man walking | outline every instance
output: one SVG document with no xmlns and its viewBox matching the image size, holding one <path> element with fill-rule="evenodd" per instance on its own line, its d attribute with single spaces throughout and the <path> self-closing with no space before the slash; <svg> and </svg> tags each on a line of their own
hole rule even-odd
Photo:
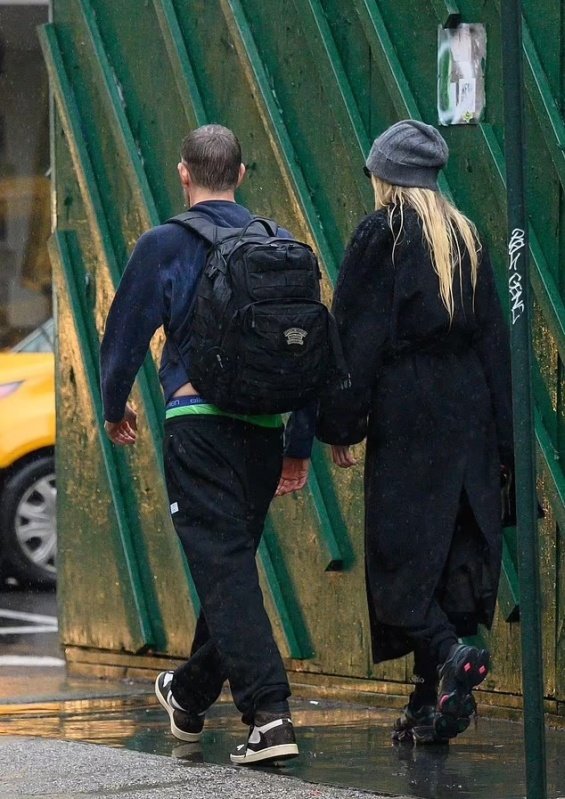
<svg viewBox="0 0 565 799">
<path fill-rule="evenodd" d="M 126 402 L 155 330 L 163 324 L 166 337 L 159 374 L 166 401 L 164 460 L 171 515 L 191 572 L 202 607 L 189 661 L 174 671 L 161 673 L 154 684 L 157 698 L 169 715 L 173 736 L 185 741 L 197 741 L 203 728 L 206 711 L 220 695 L 224 681 L 228 678 L 235 703 L 249 729 L 248 739 L 231 754 L 232 762 L 247 764 L 296 756 L 298 752 L 288 702 L 290 691 L 286 674 L 263 603 L 255 559 L 268 508 L 278 486 L 278 494 L 301 488 L 305 484 L 311 445 L 310 424 L 295 424 L 286 448 L 283 471 L 283 427 L 280 415 L 231 415 L 206 402 L 190 382 L 189 365 L 181 355 L 179 344 L 188 334 L 188 313 L 207 255 L 208 244 L 195 233 L 175 224 L 164 224 L 144 233 L 136 244 L 111 307 L 101 347 L 101 377 L 107 434 L 115 444 L 128 445 L 136 442 L 136 414 Z M 220 228 L 243 228 L 253 218 L 248 210 L 235 202 L 235 192 L 245 175 L 239 142 L 232 131 L 219 125 L 206 125 L 191 132 L 184 141 L 178 171 L 187 206 Z"/>
</svg>

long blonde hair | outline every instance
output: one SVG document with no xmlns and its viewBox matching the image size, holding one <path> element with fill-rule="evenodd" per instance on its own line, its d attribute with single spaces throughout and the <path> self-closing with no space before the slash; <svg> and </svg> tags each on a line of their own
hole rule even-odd
<svg viewBox="0 0 565 799">
<path fill-rule="evenodd" d="M 427 189 L 392 185 L 372 175 L 376 209 L 387 209 L 389 225 L 394 235 L 393 256 L 403 230 L 405 206 L 414 209 L 422 222 L 423 234 L 428 246 L 433 267 L 438 276 L 441 299 L 451 320 L 454 314 L 453 290 L 455 273 L 459 274 L 460 289 L 462 289 L 462 261 L 463 255 L 459 241 L 462 240 L 469 255 L 471 267 L 471 280 L 474 294 L 476 285 L 479 256 L 481 246 L 475 225 L 460 212 L 438 192 Z M 400 226 L 394 220 L 397 210 L 400 216 Z"/>
</svg>

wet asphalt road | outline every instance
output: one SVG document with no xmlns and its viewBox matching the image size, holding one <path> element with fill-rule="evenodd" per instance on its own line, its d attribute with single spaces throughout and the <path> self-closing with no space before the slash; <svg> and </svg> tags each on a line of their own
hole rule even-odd
<svg viewBox="0 0 565 799">
<path fill-rule="evenodd" d="M 54 590 L 31 590 L 3 584 L 0 590 L 0 668 L 13 665 L 25 667 L 43 666 L 47 663 L 46 658 L 61 662 L 62 657 L 58 639 L 56 594 Z"/>
</svg>

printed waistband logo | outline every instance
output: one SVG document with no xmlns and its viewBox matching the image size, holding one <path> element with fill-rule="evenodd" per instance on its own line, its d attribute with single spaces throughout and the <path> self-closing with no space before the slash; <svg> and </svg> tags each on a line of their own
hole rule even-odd
<svg viewBox="0 0 565 799">
<path fill-rule="evenodd" d="M 306 330 L 296 327 L 286 329 L 283 333 L 288 345 L 298 345 L 303 346 L 305 338 L 308 334 Z"/>
</svg>

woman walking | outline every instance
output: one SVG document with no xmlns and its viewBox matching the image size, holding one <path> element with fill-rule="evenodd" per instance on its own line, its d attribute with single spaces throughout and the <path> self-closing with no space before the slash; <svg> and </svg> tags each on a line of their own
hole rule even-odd
<svg viewBox="0 0 565 799">
<path fill-rule="evenodd" d="M 501 472 L 512 467 L 511 395 L 508 338 L 488 256 L 473 224 L 438 192 L 437 175 L 448 159 L 448 147 L 437 129 L 412 119 L 394 124 L 374 141 L 365 168 L 374 189 L 376 210 L 360 223 L 346 251 L 334 297 L 334 309 L 351 375 L 351 389 L 328 396 L 321 404 L 317 436 L 332 446 L 334 463 L 345 468 L 355 463 L 348 447 L 367 438 L 364 485 L 366 577 L 374 663 L 414 653 L 415 690 L 395 727 L 394 737 L 423 743 L 445 741 L 465 730 L 476 707 L 471 691 L 487 676 L 489 652 L 459 643 L 459 637 L 476 634 L 478 623 L 491 627 L 500 571 L 502 537 L 500 488 Z"/>
</svg>

